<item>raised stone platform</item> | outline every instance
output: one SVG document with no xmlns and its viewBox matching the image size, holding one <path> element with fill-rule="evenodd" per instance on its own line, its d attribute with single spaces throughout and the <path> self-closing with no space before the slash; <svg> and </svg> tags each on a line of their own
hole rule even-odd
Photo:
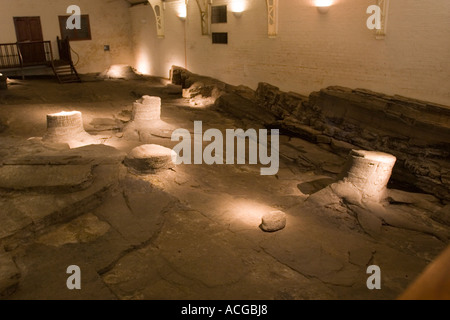
<svg viewBox="0 0 450 320">
<path fill-rule="evenodd" d="M 38 141 L 26 141 L 21 144 L 11 141 L 10 153 L 4 154 L 0 159 L 0 224 L 0 247 L 11 248 L 37 234 L 48 227 L 55 224 L 70 220 L 82 213 L 93 209 L 102 203 L 113 185 L 117 184 L 122 170 L 121 163 L 126 155 L 112 147 L 101 145 L 92 145 L 75 149 L 65 149 L 55 150 L 54 147 Z"/>
<path fill-rule="evenodd" d="M 128 155 L 124 161 L 125 165 L 139 172 L 144 173 L 154 173 L 161 170 L 170 169 L 175 167 L 175 162 L 177 155 L 172 149 L 166 148 L 162 146 L 152 144 L 150 145 L 144 145 L 134 148 Z"/>
<path fill-rule="evenodd" d="M 52 191 L 59 192 L 80 190 L 92 183 L 92 166 L 90 165 L 39 165 L 5 165 L 0 168 L 0 189 L 19 190 L 27 190 Z"/>
</svg>

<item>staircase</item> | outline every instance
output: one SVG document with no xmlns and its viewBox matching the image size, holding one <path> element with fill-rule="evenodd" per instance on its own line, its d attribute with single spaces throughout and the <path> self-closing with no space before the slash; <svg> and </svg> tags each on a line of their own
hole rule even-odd
<svg viewBox="0 0 450 320">
<path fill-rule="evenodd" d="M 57 41 L 58 49 L 60 60 L 56 60 L 52 62 L 52 67 L 55 75 L 60 83 L 67 83 L 82 82 L 74 66 L 71 54 L 71 51 L 69 39 L 66 37 L 65 39 L 61 39 L 57 36 Z"/>
<path fill-rule="evenodd" d="M 6 69 L 11 70 L 17 69 L 22 71 L 22 77 L 24 80 L 24 69 L 29 68 L 44 67 L 46 68 L 51 67 L 55 75 L 60 83 L 65 83 L 82 82 L 76 70 L 72 59 L 70 43 L 68 37 L 62 40 L 57 37 L 57 41 L 59 54 L 59 60 L 54 60 L 51 41 L 39 41 L 8 43 L 0 43 L 0 69 L 2 70 Z M 32 56 L 32 60 L 28 55 L 26 60 L 21 53 L 25 49 L 29 50 L 26 52 L 39 52 L 38 56 Z"/>
<path fill-rule="evenodd" d="M 52 68 L 55 75 L 60 83 L 68 83 L 81 82 L 81 80 L 75 68 L 72 63 L 66 61 L 60 60 L 55 60 L 52 64 Z"/>
</svg>

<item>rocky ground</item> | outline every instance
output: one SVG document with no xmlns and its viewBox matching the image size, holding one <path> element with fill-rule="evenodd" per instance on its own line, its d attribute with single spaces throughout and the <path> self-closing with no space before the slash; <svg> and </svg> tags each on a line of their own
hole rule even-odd
<svg viewBox="0 0 450 320">
<path fill-rule="evenodd" d="M 261 176 L 259 165 L 183 165 L 149 174 L 143 174 L 124 165 L 125 156 L 134 148 L 143 144 L 155 144 L 170 148 L 174 146 L 166 129 L 185 128 L 193 132 L 194 121 L 203 121 L 203 129 L 263 128 L 258 120 L 235 117 L 206 104 L 194 103 L 181 97 L 181 89 L 160 79 L 120 80 L 100 81 L 94 77 L 84 76 L 84 83 L 59 85 L 51 79 L 13 80 L 6 91 L 0 91 L 0 293 L 3 299 L 334 299 L 393 299 L 399 296 L 425 268 L 449 243 L 448 207 L 432 195 L 414 194 L 399 190 L 391 190 L 388 204 L 383 205 L 390 218 L 371 219 L 365 210 L 337 197 L 329 190 L 345 164 L 345 154 L 302 139 L 280 135 L 280 170 L 276 176 Z M 98 143 L 71 149 L 64 143 L 43 143 L 47 114 L 72 110 L 82 111 L 85 129 Z M 144 94 L 162 97 L 162 114 L 160 127 L 128 136 L 123 133 L 130 119 L 132 104 Z M 273 233 L 263 232 L 260 227 L 262 215 L 272 211 L 283 211 L 286 215 L 286 228 Z M 366 269 L 369 265 L 379 265 L 382 273 L 382 290 L 368 290 Z M 82 290 L 68 290 L 66 268 L 75 264 L 81 268 Z"/>
</svg>

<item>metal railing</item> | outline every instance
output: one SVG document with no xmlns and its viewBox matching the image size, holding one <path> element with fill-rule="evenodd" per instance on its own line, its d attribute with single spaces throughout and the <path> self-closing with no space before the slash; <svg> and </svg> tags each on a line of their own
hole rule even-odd
<svg viewBox="0 0 450 320">
<path fill-rule="evenodd" d="M 22 68 L 23 66 L 23 61 L 21 53 L 19 48 L 18 43 L 3 43 L 5 44 L 0 44 L 0 69 L 17 68 Z"/>
<path fill-rule="evenodd" d="M 51 41 L 27 41 L 29 42 L 6 43 L 0 44 L 0 69 L 21 68 L 28 66 L 49 65 L 53 62 L 53 55 Z"/>
</svg>

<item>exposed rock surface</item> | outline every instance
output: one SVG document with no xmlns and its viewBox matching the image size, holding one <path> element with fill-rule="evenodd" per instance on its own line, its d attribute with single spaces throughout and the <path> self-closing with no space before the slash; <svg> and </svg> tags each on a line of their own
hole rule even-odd
<svg viewBox="0 0 450 320">
<path fill-rule="evenodd" d="M 436 210 L 432 216 L 435 220 L 448 225 L 449 227 L 450 225 L 450 205 L 446 205 L 446 206 L 440 209 Z"/>
<path fill-rule="evenodd" d="M 398 161 L 393 173 L 393 179 L 398 182 L 411 185 L 450 201 L 450 184 L 446 177 L 449 171 L 450 129 L 449 123 L 450 109 L 443 106 L 396 96 L 389 96 L 361 89 L 354 90 L 338 87 L 331 87 L 311 94 L 308 100 L 304 100 L 293 110 L 291 104 L 282 101 L 282 94 L 278 88 L 262 83 L 257 90 L 257 98 L 267 110 L 283 110 L 278 112 L 285 115 L 280 125 L 290 132 L 310 141 L 330 145 L 333 150 L 344 155 L 352 149 L 362 148 L 390 153 L 397 157 Z"/>
<path fill-rule="evenodd" d="M 324 134 L 368 150 L 375 150 L 390 153 L 397 157 L 397 163 L 393 173 L 394 180 L 412 185 L 426 192 L 434 194 L 443 199 L 450 200 L 450 183 L 446 180 L 450 167 L 449 159 L 450 141 L 450 109 L 444 106 L 397 96 L 389 96 L 361 89 L 352 90 L 340 87 L 331 87 L 311 94 L 308 109 L 317 111 L 306 119 L 313 126 L 322 125 Z M 298 110 L 297 115 L 303 114 L 302 110 Z"/>
<path fill-rule="evenodd" d="M 340 180 L 311 195 L 307 201 L 324 208 L 336 208 L 343 213 L 353 216 L 361 228 L 368 234 L 375 238 L 379 238 L 382 233 L 382 229 L 384 225 L 420 232 L 432 235 L 444 242 L 450 240 L 450 230 L 444 225 L 432 220 L 432 217 L 424 215 L 418 217 L 403 208 L 392 205 L 393 202 L 415 204 L 419 207 L 425 208 L 439 215 L 441 208 L 432 204 L 434 196 L 422 196 L 394 190 L 388 190 L 387 186 L 396 158 L 388 154 L 377 152 L 358 150 L 352 150 L 349 155 L 347 163 L 340 176 Z"/>
<path fill-rule="evenodd" d="M 259 122 L 267 126 L 280 128 L 289 134 L 318 144 L 325 148 L 330 148 L 344 157 L 353 149 L 373 150 L 393 154 L 398 160 L 393 172 L 393 182 L 433 194 L 446 201 L 450 201 L 450 108 L 436 104 L 397 96 L 390 96 L 362 89 L 352 89 L 340 87 L 329 87 L 313 93 L 308 97 L 292 92 L 287 93 L 272 85 L 265 83 L 260 83 L 256 91 L 250 89 L 242 90 L 217 80 L 193 74 L 183 68 L 172 67 L 172 83 L 182 85 L 186 94 L 191 100 L 197 97 L 212 98 L 217 108 L 230 114 L 239 119 L 244 118 Z"/>
<path fill-rule="evenodd" d="M 93 145 L 77 149 L 62 148 L 57 150 L 38 142 L 29 141 L 22 144 L 12 142 L 11 154 L 5 154 L 0 160 L 3 164 L 0 168 L 1 181 L 0 216 L 0 243 L 8 247 L 14 247 L 21 242 L 33 237 L 52 225 L 72 219 L 83 213 L 87 210 L 91 210 L 100 205 L 111 189 L 117 182 L 121 173 L 120 165 L 125 155 L 114 148 L 102 145 Z"/>
<path fill-rule="evenodd" d="M 111 66 L 106 70 L 100 74 L 100 77 L 106 79 L 111 79 L 132 80 L 137 80 L 142 79 L 142 76 L 137 73 L 135 69 L 128 65 L 120 64 L 116 64 L 118 65 L 113 65 Z"/>
<path fill-rule="evenodd" d="M 358 203 L 357 197 L 339 197 L 331 186 L 346 163 L 342 156 L 349 146 L 331 142 L 345 142 L 324 133 L 332 129 L 344 137 L 338 127 L 328 128 L 320 121 L 301 124 L 322 133 L 312 142 L 299 138 L 287 130 L 280 135 L 280 170 L 276 176 L 260 176 L 260 165 L 179 165 L 175 170 L 162 170 L 149 175 L 130 173 L 122 164 L 126 154 L 143 142 L 121 138 L 115 119 L 124 123 L 131 120 L 131 101 L 146 95 L 163 97 L 163 119 L 180 128 L 192 130 L 194 120 L 203 120 L 203 129 L 252 128 L 263 127 L 253 117 L 234 119 L 226 115 L 226 109 L 197 108 L 184 99 L 162 94 L 166 88 L 160 82 L 128 81 L 86 82 L 64 86 L 48 81 L 17 81 L 7 92 L 0 93 L 0 115 L 9 126 L 0 136 L 0 166 L 91 166 L 91 185 L 74 180 L 74 188 L 21 190 L 0 189 L 0 251 L 5 250 L 8 272 L 0 272 L 0 284 L 5 278 L 12 285 L 1 298 L 12 299 L 99 299 L 203 300 L 208 299 L 251 300 L 296 299 L 395 299 L 428 264 L 448 245 L 448 226 L 442 221 L 448 214 L 448 208 L 434 196 L 389 189 L 387 198 L 382 207 Z M 45 133 L 45 115 L 60 111 L 61 101 L 77 104 L 81 101 L 87 102 L 79 107 L 89 123 L 95 123 L 99 129 L 111 130 L 103 135 L 105 144 L 72 149 L 65 143 L 52 143 L 28 138 Z M 263 213 L 281 210 L 288 216 L 288 226 L 278 233 L 262 232 L 259 227 Z M 373 264 L 382 266 L 382 290 L 368 290 L 366 268 Z M 74 263 L 82 269 L 82 290 L 68 290 L 66 268 Z M 226 92 L 253 102 L 256 93 L 247 88 L 229 86 Z M 171 148 L 174 144 L 170 140 L 150 134 L 145 136 L 149 143 Z M 30 105 L 23 105 L 24 98 L 29 98 Z M 265 110 L 256 102 L 257 110 Z M 363 134 L 370 138 L 371 131 Z"/>
<path fill-rule="evenodd" d="M 10 254 L 4 252 L 3 248 L 0 246 L 0 298 L 7 296 L 13 293 L 18 285 L 20 278 L 20 273 Z"/>
<path fill-rule="evenodd" d="M 6 130 L 7 130 L 8 127 L 7 120 L 8 119 L 0 118 L 0 133 L 1 133 Z"/>
<path fill-rule="evenodd" d="M 92 183 L 92 165 L 69 165 L 61 166 L 39 165 L 7 165 L 0 167 L 0 188 L 14 190 L 37 190 L 42 191 L 47 190 L 52 190 L 58 192 L 70 190 L 79 190 Z"/>
<path fill-rule="evenodd" d="M 283 119 L 288 117 L 294 113 L 295 110 L 302 109 L 303 103 L 308 101 L 308 97 L 296 93 L 290 92 L 288 93 L 280 91 L 278 88 L 267 83 L 260 83 L 256 91 L 256 98 L 260 106 L 267 110 L 272 111 L 279 119 Z"/>
<path fill-rule="evenodd" d="M 181 96 L 183 92 L 182 86 L 180 85 L 171 84 L 167 84 L 164 90 L 164 93 L 170 95 L 177 96 Z"/>
<path fill-rule="evenodd" d="M 150 144 L 152 145 L 144 145 L 134 148 L 127 156 L 124 162 L 127 166 L 132 168 L 139 172 L 148 173 L 153 173 L 159 170 L 170 169 L 174 167 L 177 155 L 173 150 L 159 145 Z"/>
</svg>

